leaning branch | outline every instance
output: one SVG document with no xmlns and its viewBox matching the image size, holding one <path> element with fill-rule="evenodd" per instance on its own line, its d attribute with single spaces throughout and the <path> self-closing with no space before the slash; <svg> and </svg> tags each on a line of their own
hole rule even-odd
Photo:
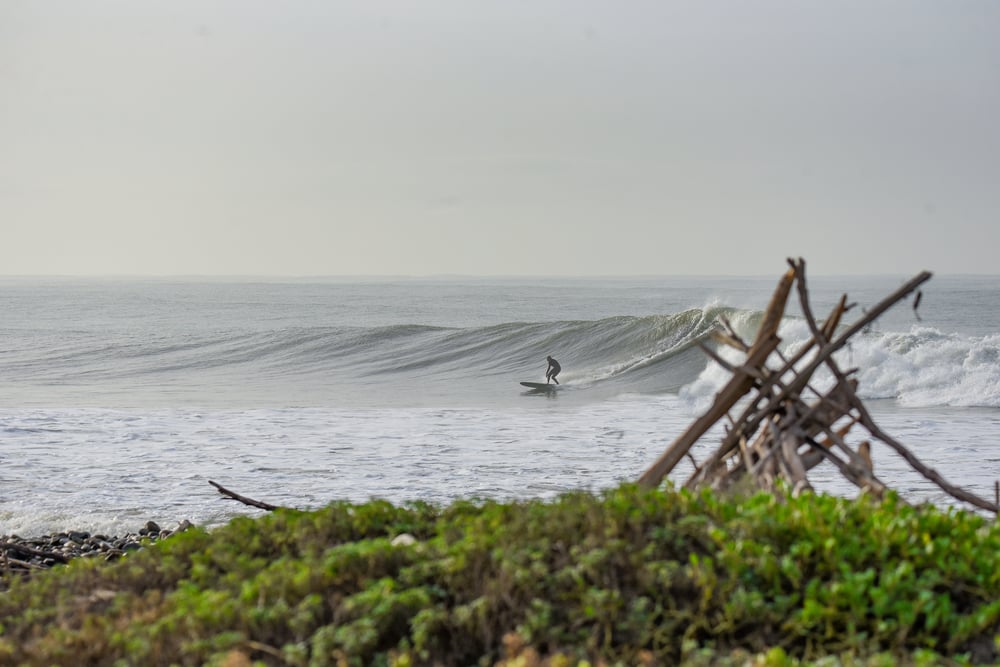
<svg viewBox="0 0 1000 667">
<path fill-rule="evenodd" d="M 905 447 L 878 427 L 867 410 L 856 397 L 854 407 L 858 411 L 860 423 L 876 438 L 880 440 L 896 451 L 914 469 L 954 498 L 966 502 L 979 508 L 1000 515 L 1000 505 L 982 498 L 977 495 L 949 483 L 935 470 L 927 466 Z"/>
<path fill-rule="evenodd" d="M 216 482 L 209 480 L 209 484 L 213 486 L 227 499 L 236 500 L 246 505 L 269 511 L 273 511 L 285 508 L 260 501 L 238 494 L 225 488 Z"/>
<path fill-rule="evenodd" d="M 716 396 L 713 406 L 684 433 L 675 440 L 660 457 L 638 480 L 639 485 L 649 488 L 657 486 L 673 469 L 701 436 L 721 418 L 745 395 L 754 387 L 755 377 L 744 373 L 736 373 L 729 382 Z M 749 351 L 745 366 L 749 368 L 761 368 L 768 357 L 778 346 L 780 340 L 777 336 L 777 331 L 783 315 L 786 301 L 795 277 L 794 270 L 790 269 L 781 279 L 769 305 L 755 340 Z"/>
</svg>

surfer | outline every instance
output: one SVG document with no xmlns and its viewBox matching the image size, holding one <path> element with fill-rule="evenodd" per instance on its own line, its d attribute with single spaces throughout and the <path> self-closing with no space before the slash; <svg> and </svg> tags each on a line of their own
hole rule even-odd
<svg viewBox="0 0 1000 667">
<path fill-rule="evenodd" d="M 548 368 L 547 366 L 546 377 L 547 383 L 551 383 L 553 380 L 557 385 L 559 383 L 556 377 L 561 370 L 561 366 L 555 359 L 550 356 L 547 356 Z"/>
</svg>

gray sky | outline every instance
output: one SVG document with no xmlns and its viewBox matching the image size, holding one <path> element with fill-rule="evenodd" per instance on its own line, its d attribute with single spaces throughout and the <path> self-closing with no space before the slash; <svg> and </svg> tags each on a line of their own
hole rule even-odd
<svg viewBox="0 0 1000 667">
<path fill-rule="evenodd" d="M 804 256 L 814 273 L 1000 273 L 1000 2 L 993 0 L 594 1 L 590 0 L 162 0 L 0 0 L 0 274 L 533 274 L 779 274 L 787 256 Z"/>
</svg>

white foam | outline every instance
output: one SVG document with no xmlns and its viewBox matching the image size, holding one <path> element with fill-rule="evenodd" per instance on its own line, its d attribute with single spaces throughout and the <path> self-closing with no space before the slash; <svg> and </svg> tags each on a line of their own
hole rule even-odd
<svg viewBox="0 0 1000 667">
<path fill-rule="evenodd" d="M 946 334 L 935 328 L 915 326 L 908 331 L 864 333 L 853 338 L 849 346 L 839 351 L 835 358 L 842 369 L 858 368 L 859 396 L 865 399 L 894 399 L 905 407 L 1000 407 L 1000 335 L 969 336 L 958 334 Z M 681 394 L 695 409 L 703 410 L 729 378 L 729 373 L 714 363 L 710 363 L 695 381 L 682 389 Z M 784 352 L 791 354 L 810 339 L 808 328 L 802 320 L 786 320 L 780 330 Z M 737 364 L 743 360 L 743 355 L 729 348 L 719 351 L 727 361 Z M 820 391 L 831 382 L 829 375 L 821 369 L 814 384 Z"/>
<path fill-rule="evenodd" d="M 854 361 L 861 369 L 859 375 L 861 397 L 894 398 L 902 405 L 912 407 L 950 406 L 955 407 L 1000 407 L 1000 335 L 972 337 L 955 334 L 946 335 L 935 329 L 915 327 L 910 332 L 875 334 L 860 338 L 853 348 Z"/>
</svg>

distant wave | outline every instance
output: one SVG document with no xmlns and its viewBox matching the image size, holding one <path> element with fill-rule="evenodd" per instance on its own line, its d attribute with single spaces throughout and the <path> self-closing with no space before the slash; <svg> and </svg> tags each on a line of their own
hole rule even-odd
<svg viewBox="0 0 1000 667">
<path fill-rule="evenodd" d="M 11 346 L 0 358 L 0 372 L 6 380 L 40 382 L 92 382 L 155 381 L 155 377 L 229 374 L 233 376 L 302 377 L 319 374 L 354 380 L 397 382 L 408 377 L 453 379 L 544 372 L 544 358 L 550 354 L 563 361 L 564 377 L 587 383 L 650 377 L 663 370 L 671 373 L 662 386 L 675 388 L 694 379 L 705 360 L 695 351 L 696 364 L 676 362 L 677 357 L 691 351 L 692 345 L 715 327 L 720 314 L 737 319 L 747 315 L 716 306 L 663 315 L 613 317 L 590 321 L 513 322 L 481 327 L 457 328 L 411 325 L 372 327 L 316 327 L 258 331 L 221 331 L 210 334 L 162 333 L 151 335 L 120 333 L 103 336 L 88 332 L 60 332 L 38 337 L 30 344 Z"/>
<path fill-rule="evenodd" d="M 88 332 L 39 333 L 28 339 L 7 336 L 8 348 L 0 352 L 0 377 L 15 390 L 18 384 L 53 386 L 66 385 L 152 390 L 159 386 L 208 387 L 273 384 L 276 391 L 291 385 L 334 389 L 361 383 L 370 388 L 382 385 L 417 389 L 430 382 L 459 391 L 483 391 L 483 380 L 497 379 L 496 386 L 507 389 L 514 380 L 542 379 L 547 354 L 559 358 L 564 370 L 560 379 L 583 389 L 603 388 L 616 393 L 678 392 L 694 401 L 707 402 L 729 377 L 696 347 L 725 318 L 745 340 L 752 340 L 762 313 L 714 304 L 667 314 L 544 322 L 509 322 L 490 326 L 459 328 L 412 325 L 373 327 L 308 327 L 258 331 L 234 330 L 196 334 L 163 331 L 153 336 L 127 332 L 104 336 Z M 837 356 L 845 367 L 859 367 L 860 394 L 867 398 L 890 398 L 911 406 L 1000 406 L 1000 335 L 970 337 L 917 326 L 908 331 L 863 333 Z M 790 350 L 810 339 L 805 323 L 790 317 L 782 326 L 783 345 Z"/>
</svg>

